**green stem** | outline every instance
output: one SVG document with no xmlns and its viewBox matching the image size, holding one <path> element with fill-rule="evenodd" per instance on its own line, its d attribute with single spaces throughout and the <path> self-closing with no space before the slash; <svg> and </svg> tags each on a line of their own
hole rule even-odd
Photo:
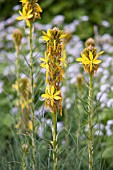
<svg viewBox="0 0 113 170">
<path fill-rule="evenodd" d="M 57 113 L 52 113 L 52 125 L 53 123 L 52 128 L 53 142 L 53 156 L 54 166 L 54 170 L 57 170 L 58 169 L 57 156 Z"/>
<path fill-rule="evenodd" d="M 22 170 L 26 170 L 26 153 L 23 153 L 23 155 L 22 160 L 23 158 L 22 163 Z"/>
<path fill-rule="evenodd" d="M 88 130 L 89 144 L 88 148 L 89 160 L 89 170 L 92 170 L 93 164 L 93 137 L 92 130 L 93 126 L 92 122 L 93 112 L 93 105 L 92 101 L 93 103 L 92 94 L 93 83 L 92 79 L 93 77 L 91 73 L 90 74 L 89 89 L 89 122 L 88 120 L 89 125 Z"/>
<path fill-rule="evenodd" d="M 18 102 L 19 114 L 21 114 L 21 120 L 22 118 L 22 114 L 21 110 L 20 97 L 21 97 L 20 92 L 20 72 L 19 57 L 19 46 L 17 45 L 15 45 L 16 51 L 16 75 L 17 83 L 17 87 L 18 91 L 17 89 Z M 26 153 L 23 153 L 22 151 L 22 161 L 21 162 L 22 170 L 26 170 Z"/>
<path fill-rule="evenodd" d="M 18 103 L 19 113 L 21 109 L 20 108 L 20 71 L 19 66 L 20 68 L 19 63 L 19 46 L 17 45 L 15 45 L 16 53 L 16 72 L 17 86 L 17 91 Z"/>
<path fill-rule="evenodd" d="M 36 168 L 36 153 L 35 138 L 35 124 L 34 123 L 35 119 L 33 118 L 35 118 L 34 113 L 35 109 L 34 108 L 34 87 L 33 72 L 33 48 L 32 37 L 33 39 L 32 30 L 32 24 L 31 22 L 30 29 L 30 78 L 31 92 L 31 96 L 32 102 L 31 106 L 32 118 L 32 127 L 33 125 L 32 134 L 32 170 L 35 170 Z"/>
</svg>

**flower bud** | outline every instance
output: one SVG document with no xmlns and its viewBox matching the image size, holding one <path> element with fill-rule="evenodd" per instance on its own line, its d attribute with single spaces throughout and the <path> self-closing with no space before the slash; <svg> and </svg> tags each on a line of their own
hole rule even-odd
<svg viewBox="0 0 113 170">
<path fill-rule="evenodd" d="M 21 42 L 23 36 L 21 31 L 19 29 L 15 29 L 12 35 L 13 37 L 14 42 L 16 46 L 20 46 Z"/>
<path fill-rule="evenodd" d="M 90 46 L 91 46 L 95 47 L 95 42 L 93 38 L 88 38 L 85 43 L 86 48 Z"/>
</svg>

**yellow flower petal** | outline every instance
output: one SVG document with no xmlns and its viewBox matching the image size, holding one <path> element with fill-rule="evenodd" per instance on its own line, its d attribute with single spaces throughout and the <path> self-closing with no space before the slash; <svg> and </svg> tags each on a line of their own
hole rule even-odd
<svg viewBox="0 0 113 170">
<path fill-rule="evenodd" d="M 44 58 L 40 58 L 40 60 L 45 62 L 45 59 Z"/>
<path fill-rule="evenodd" d="M 92 62 L 93 59 L 93 55 L 91 51 L 89 51 L 89 57 Z"/>
<path fill-rule="evenodd" d="M 55 101 L 56 100 L 60 100 L 62 98 L 59 96 L 54 96 Z"/>
<path fill-rule="evenodd" d="M 59 95 L 61 93 L 60 90 L 58 91 L 53 95 L 55 96 Z"/>
<path fill-rule="evenodd" d="M 42 94 L 41 97 L 43 98 L 47 98 L 47 99 L 51 97 L 47 94 Z"/>
<path fill-rule="evenodd" d="M 67 35 L 68 34 L 64 34 L 60 36 L 59 39 L 62 39 L 66 37 Z"/>
<path fill-rule="evenodd" d="M 29 26 L 31 25 L 29 20 L 26 20 L 27 26 L 31 27 Z"/>
<path fill-rule="evenodd" d="M 83 58 L 77 58 L 76 61 L 78 61 L 82 62 L 83 60 Z"/>
<path fill-rule="evenodd" d="M 20 16 L 15 19 L 19 20 L 23 20 L 23 18 L 24 17 Z"/>
<path fill-rule="evenodd" d="M 101 60 L 95 60 L 94 59 L 93 64 L 98 64 L 102 62 Z"/>
<path fill-rule="evenodd" d="M 84 64 L 90 64 L 90 61 L 85 61 L 85 60 L 81 63 Z"/>
<path fill-rule="evenodd" d="M 92 64 L 90 64 L 90 72 L 92 72 Z"/>
<path fill-rule="evenodd" d="M 46 68 L 46 64 L 41 64 L 39 65 L 43 68 Z"/>
<path fill-rule="evenodd" d="M 49 41 L 50 39 L 50 38 L 46 36 L 42 36 L 42 39 L 46 41 Z"/>
<path fill-rule="evenodd" d="M 52 86 L 51 89 L 51 93 L 53 96 L 54 90 L 54 86 Z"/>
</svg>

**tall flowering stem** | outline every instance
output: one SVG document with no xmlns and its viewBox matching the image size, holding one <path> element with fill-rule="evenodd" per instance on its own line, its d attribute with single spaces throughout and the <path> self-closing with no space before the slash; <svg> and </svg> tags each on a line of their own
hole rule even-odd
<svg viewBox="0 0 113 170">
<path fill-rule="evenodd" d="M 34 86 L 33 71 L 33 67 L 34 69 L 33 62 L 33 45 L 32 38 L 33 40 L 32 29 L 32 22 L 30 25 L 30 78 L 31 92 L 30 90 L 31 94 L 31 102 L 32 100 L 31 107 L 32 121 L 32 169 L 35 170 L 36 168 L 36 153 L 35 138 L 35 118 L 34 111 L 35 113 L 34 98 Z"/>
<path fill-rule="evenodd" d="M 93 136 L 93 113 L 94 115 L 93 110 L 93 88 L 92 90 L 93 86 L 93 76 L 98 69 L 99 65 L 102 61 L 97 59 L 99 58 L 98 57 L 102 54 L 103 54 L 103 51 L 101 51 L 101 52 L 97 54 L 97 48 L 95 48 L 95 41 L 91 38 L 89 38 L 86 42 L 85 44 L 86 48 L 82 51 L 81 56 L 82 56 L 81 58 L 77 58 L 76 60 L 82 63 L 84 67 L 84 70 L 89 73 L 89 87 L 88 104 L 88 140 L 89 138 L 88 149 L 89 165 L 89 170 L 92 170 L 93 168 L 93 151 L 94 153 L 93 146 L 93 141 L 94 143 Z"/>
<path fill-rule="evenodd" d="M 31 106 L 32 122 L 32 170 L 35 170 L 36 168 L 36 154 L 35 137 L 35 118 L 34 111 L 35 113 L 34 97 L 34 86 L 33 73 L 34 69 L 33 71 L 34 66 L 32 65 L 34 65 L 33 56 L 33 41 L 32 43 L 33 37 L 32 33 L 33 27 L 33 23 L 36 19 L 40 19 L 40 14 L 42 11 L 41 7 L 40 6 L 37 2 L 39 1 L 37 0 L 20 0 L 21 3 L 22 1 L 22 11 L 19 11 L 20 15 L 21 16 L 17 17 L 17 20 L 25 20 L 25 21 L 27 25 L 30 29 L 30 36 L 29 34 L 30 42 L 30 82 L 31 90 L 30 88 L 31 98 L 31 103 L 30 107 Z"/>
<path fill-rule="evenodd" d="M 93 128 L 93 118 L 92 120 L 93 116 L 93 100 L 92 96 L 93 98 L 92 94 L 93 82 L 93 77 L 91 73 L 90 72 L 89 87 L 89 97 L 88 95 L 89 99 L 89 107 L 88 111 L 89 115 L 88 126 L 88 133 L 89 143 L 88 147 L 89 161 L 89 170 L 92 170 L 93 166 L 93 130 L 92 132 Z"/>
<path fill-rule="evenodd" d="M 52 114 L 52 131 L 53 141 L 51 142 L 53 147 L 53 156 L 54 166 L 54 170 L 56 170 L 58 169 L 57 152 L 58 154 L 57 141 L 57 113 L 59 112 L 62 117 L 62 97 L 60 89 L 60 84 L 63 79 L 64 71 L 64 69 L 63 69 L 66 65 L 66 60 L 65 62 L 66 56 L 66 52 L 65 54 L 64 46 L 62 42 L 62 39 L 66 37 L 66 33 L 65 35 L 64 32 L 55 27 L 56 28 L 50 29 L 48 29 L 47 33 L 43 31 L 44 37 L 43 35 L 43 40 L 46 41 L 47 45 L 47 49 L 45 53 L 45 58 L 40 58 L 41 61 L 43 61 L 43 63 L 41 63 L 41 67 L 45 68 L 46 70 L 46 82 L 47 86 L 46 87 L 45 94 L 42 94 L 41 96 L 46 99 L 45 102 L 46 108 L 50 108 L 49 109 Z"/>
<path fill-rule="evenodd" d="M 15 29 L 12 35 L 13 37 L 14 43 L 15 43 L 16 57 L 16 73 L 17 85 L 18 87 L 17 88 L 18 102 L 18 107 L 20 111 L 20 72 L 19 57 L 19 53 L 21 42 L 23 36 L 21 31 L 19 29 Z"/>
</svg>

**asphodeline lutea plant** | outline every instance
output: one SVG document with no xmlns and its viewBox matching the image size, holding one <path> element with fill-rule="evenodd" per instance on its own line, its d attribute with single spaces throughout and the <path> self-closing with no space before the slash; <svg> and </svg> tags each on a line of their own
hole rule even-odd
<svg viewBox="0 0 113 170">
<path fill-rule="evenodd" d="M 30 90 L 31 98 L 31 106 L 32 128 L 31 136 L 32 144 L 32 170 L 33 170 L 37 169 L 36 164 L 36 150 L 35 133 L 35 128 L 36 130 L 35 121 L 35 116 L 34 114 L 35 110 L 34 95 L 35 97 L 34 90 L 34 66 L 33 49 L 33 23 L 36 19 L 40 19 L 40 14 L 42 11 L 41 7 L 40 6 L 37 2 L 39 1 L 37 0 L 20 0 L 21 3 L 22 1 L 22 11 L 19 11 L 20 15 L 21 16 L 17 17 L 17 20 L 25 20 L 27 24 L 27 25 L 30 29 L 29 37 L 30 51 L 29 67 L 30 71 L 28 72 L 30 72 L 29 77 L 30 77 L 30 81 L 31 91 Z"/>
<path fill-rule="evenodd" d="M 43 39 L 46 43 L 47 45 L 47 49 L 45 53 L 45 59 L 41 58 L 40 60 L 44 62 L 42 64 L 41 62 L 41 67 L 45 68 L 46 70 L 46 87 L 45 94 L 41 94 L 42 98 L 45 98 L 45 104 L 46 108 L 48 108 L 52 114 L 52 120 L 53 124 L 52 128 L 53 142 L 52 140 L 53 151 L 54 169 L 55 170 L 59 169 L 58 168 L 57 155 L 57 113 L 59 112 L 62 117 L 62 97 L 60 89 L 60 84 L 63 79 L 64 73 L 64 67 L 66 67 L 66 53 L 64 49 L 64 45 L 63 44 L 62 39 L 66 37 L 66 34 L 62 31 L 64 30 L 60 30 L 56 27 L 52 29 L 48 29 L 47 33 L 43 31 Z"/>
<path fill-rule="evenodd" d="M 21 31 L 19 29 L 15 29 L 12 35 L 15 46 L 16 54 L 16 78 L 17 90 L 16 88 L 18 98 L 18 102 L 17 107 L 18 105 L 19 115 L 20 113 L 20 109 L 21 111 L 20 106 L 20 96 L 21 98 L 20 91 L 20 66 L 19 53 L 22 39 L 23 35 Z"/>
<path fill-rule="evenodd" d="M 95 46 L 95 41 L 91 38 L 90 38 L 86 41 L 85 45 L 86 47 L 81 53 L 81 58 L 77 58 L 76 60 L 82 63 L 85 71 L 89 73 L 90 78 L 89 79 L 89 87 L 88 104 L 88 140 L 89 138 L 88 149 L 89 165 L 89 170 L 92 170 L 93 166 L 93 151 L 94 153 L 93 144 L 94 143 L 93 136 L 93 126 L 94 128 L 93 119 L 94 114 L 93 109 L 93 93 L 92 95 L 93 89 L 93 76 L 98 69 L 99 67 L 99 65 L 102 61 L 99 59 L 98 58 L 102 53 L 103 55 L 103 51 L 101 51 L 101 52 L 97 54 L 97 48 Z"/>
<path fill-rule="evenodd" d="M 30 96 L 30 89 L 31 87 L 28 79 L 26 78 L 20 78 L 19 81 L 19 85 L 17 80 L 15 83 L 12 87 L 18 92 L 19 90 L 19 96 L 20 94 L 19 101 L 19 106 L 17 105 L 19 108 L 21 114 L 19 115 L 17 124 L 15 126 L 16 130 L 17 128 L 18 133 L 23 134 L 30 134 L 32 132 L 33 126 L 32 128 L 31 113 L 31 104 L 32 102 Z M 23 146 L 27 146 L 25 145 L 31 146 L 27 144 L 26 145 L 26 140 L 22 140 L 21 139 L 22 151 L 22 158 L 21 162 L 22 170 L 26 170 L 27 166 L 26 160 L 27 156 L 27 153 L 24 149 L 23 151 Z M 29 146 L 27 150 L 30 148 Z M 24 143 L 22 142 L 24 141 Z"/>
<path fill-rule="evenodd" d="M 20 2 L 22 2 L 23 9 L 21 10 L 23 11 L 19 11 L 20 15 L 21 16 L 17 17 L 17 20 L 25 20 L 27 24 L 28 27 L 29 25 L 29 28 L 32 23 L 33 22 L 37 19 L 38 19 L 42 18 L 40 16 L 40 12 L 41 14 L 42 10 L 40 6 L 37 2 L 39 1 L 37 0 L 20 0 Z"/>
<path fill-rule="evenodd" d="M 30 97 L 30 83 L 28 79 L 26 78 L 20 78 L 20 81 L 18 86 L 18 81 L 15 82 L 12 87 L 17 91 L 19 90 L 20 98 L 20 105 L 21 117 L 20 115 L 19 120 L 15 127 L 22 133 L 22 132 L 24 133 L 28 132 L 27 133 L 32 130 L 32 123 L 30 117 L 31 112 L 30 114 L 31 105 L 32 101 Z"/>
</svg>

